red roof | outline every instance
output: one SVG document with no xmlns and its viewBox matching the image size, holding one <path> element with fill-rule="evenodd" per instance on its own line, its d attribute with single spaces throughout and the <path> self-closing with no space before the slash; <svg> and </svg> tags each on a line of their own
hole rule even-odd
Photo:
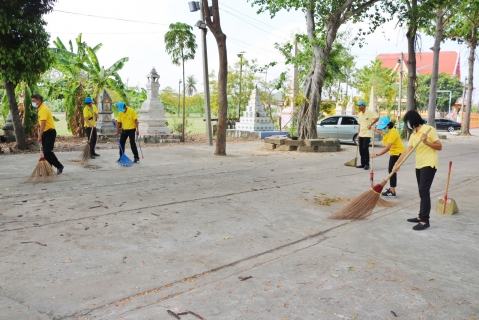
<svg viewBox="0 0 479 320">
<path fill-rule="evenodd" d="M 452 76 L 460 77 L 460 60 L 459 53 L 455 51 L 441 51 L 439 59 L 439 73 L 446 73 Z M 420 53 L 416 53 L 416 69 L 418 74 L 432 74 L 433 52 L 422 52 Z M 382 61 L 382 66 L 388 68 L 395 70 L 399 68 L 398 58 L 401 58 L 401 53 L 393 53 L 391 54 L 379 54 L 376 58 Z M 405 70 L 407 68 L 408 54 L 404 53 Z"/>
</svg>

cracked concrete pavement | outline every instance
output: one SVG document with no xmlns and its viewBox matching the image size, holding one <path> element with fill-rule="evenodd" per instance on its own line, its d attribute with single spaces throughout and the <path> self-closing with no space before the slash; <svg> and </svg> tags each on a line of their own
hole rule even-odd
<svg viewBox="0 0 479 320">
<path fill-rule="evenodd" d="M 362 221 L 330 220 L 329 215 L 369 187 L 369 172 L 342 165 L 356 155 L 354 146 L 344 144 L 342 152 L 318 154 L 265 151 L 260 142 L 228 143 L 228 157 L 215 157 L 210 146 L 143 147 L 145 158 L 140 164 L 126 169 L 116 164 L 117 151 L 103 149 L 100 157 L 90 162 L 97 169 L 86 169 L 68 159 L 78 158 L 78 153 L 57 153 L 66 168 L 53 184 L 23 184 L 36 164 L 39 154 L 0 156 L 0 191 L 0 308 L 3 319 L 174 319 L 166 310 L 176 313 L 191 311 L 206 319 L 394 319 L 472 319 L 479 316 L 479 241 L 477 199 L 479 187 L 479 137 L 460 137 L 449 135 L 440 154 L 440 167 L 431 190 L 433 208 L 445 189 L 448 161 L 454 161 L 449 196 L 457 201 L 460 212 L 452 216 L 432 212 L 431 228 L 417 233 L 406 219 L 417 215 L 419 202 L 412 158 L 402 167 L 398 180 L 398 205 L 391 208 L 376 208 L 373 215 Z M 375 160 L 374 168 L 377 181 L 386 176 L 388 156 Z M 184 320 L 199 318 L 188 313 L 179 317 Z"/>
</svg>

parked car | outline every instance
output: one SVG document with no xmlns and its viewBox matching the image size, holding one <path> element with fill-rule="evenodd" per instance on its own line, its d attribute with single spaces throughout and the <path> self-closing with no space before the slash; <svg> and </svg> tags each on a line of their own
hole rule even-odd
<svg viewBox="0 0 479 320">
<path fill-rule="evenodd" d="M 344 143 L 356 143 L 356 141 L 358 130 L 358 123 L 357 116 L 347 115 L 334 115 L 326 118 L 318 122 L 317 126 L 318 138 L 333 138 L 338 139 Z M 379 134 L 375 134 L 376 141 L 382 140 Z"/>
<path fill-rule="evenodd" d="M 455 130 L 461 129 L 462 125 L 461 123 L 448 119 L 435 119 L 435 124 L 437 129 L 440 130 L 446 130 L 449 132 L 455 132 Z"/>
</svg>

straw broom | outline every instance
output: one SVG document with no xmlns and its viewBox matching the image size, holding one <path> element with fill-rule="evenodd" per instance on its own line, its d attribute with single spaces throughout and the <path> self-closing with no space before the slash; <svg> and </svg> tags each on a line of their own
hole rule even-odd
<svg viewBox="0 0 479 320">
<path fill-rule="evenodd" d="M 353 219 L 363 219 L 371 214 L 372 210 L 378 205 L 384 207 L 391 207 L 397 204 L 380 199 L 380 195 L 383 188 L 395 172 L 391 172 L 386 178 L 379 183 L 352 200 L 344 207 L 338 211 L 332 214 L 329 218 L 334 219 L 344 219 L 348 220 Z M 422 141 L 421 139 L 402 160 L 398 165 L 398 168 L 404 163 Z M 425 134 L 427 135 L 431 129 L 430 127 Z"/>
<path fill-rule="evenodd" d="M 81 163 L 86 165 L 91 157 L 91 139 L 94 128 L 91 128 L 89 139 L 83 150 L 81 159 Z"/>
<path fill-rule="evenodd" d="M 29 178 L 26 182 L 31 182 L 35 183 L 40 182 L 52 182 L 56 175 L 52 167 L 44 157 L 43 150 L 42 151 L 42 146 L 40 143 L 40 150 L 41 156 L 37 165 Z"/>
</svg>

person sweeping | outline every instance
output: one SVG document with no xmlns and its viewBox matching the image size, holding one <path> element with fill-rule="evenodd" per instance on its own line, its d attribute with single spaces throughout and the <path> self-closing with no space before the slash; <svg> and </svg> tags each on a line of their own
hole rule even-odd
<svg viewBox="0 0 479 320">
<path fill-rule="evenodd" d="M 86 135 L 89 139 L 90 151 L 90 156 L 92 160 L 101 155 L 96 153 L 95 148 L 97 140 L 97 136 L 96 123 L 98 117 L 98 113 L 97 106 L 93 105 L 93 101 L 91 97 L 87 97 L 85 100 L 85 106 L 83 110 L 84 122 L 84 127 Z"/>
<path fill-rule="evenodd" d="M 126 140 L 129 139 L 131 149 L 134 155 L 134 163 L 139 163 L 139 156 L 135 140 L 135 135 L 139 135 L 138 122 L 138 118 L 135 110 L 127 107 L 124 102 L 118 102 L 117 107 L 119 112 L 116 126 L 116 130 L 115 134 L 118 138 L 120 125 L 121 123 L 122 131 L 120 138 L 120 159 L 116 162 L 119 162 L 123 153 L 125 149 Z"/>
<path fill-rule="evenodd" d="M 424 121 L 420 115 L 415 110 L 410 110 L 405 114 L 404 121 L 409 129 L 413 131 L 410 137 L 408 145 L 393 167 L 392 171 L 396 173 L 400 170 L 398 164 L 412 149 L 412 146 L 417 145 L 416 150 L 416 176 L 420 199 L 420 206 L 418 218 L 407 219 L 408 222 L 418 223 L 413 228 L 413 230 L 423 230 L 431 226 L 429 222 L 431 208 L 430 189 L 436 172 L 438 167 L 438 156 L 437 151 L 442 151 L 442 144 L 434 127 L 425 125 Z"/>
<path fill-rule="evenodd" d="M 369 146 L 372 137 L 374 139 L 371 127 L 377 122 L 379 118 L 375 112 L 366 109 L 366 102 L 362 100 L 357 103 L 357 105 L 360 111 L 358 115 L 358 123 L 359 123 L 357 136 L 361 161 L 360 165 L 357 165 L 356 168 L 362 168 L 365 170 L 369 170 L 370 159 L 369 154 Z"/>
<path fill-rule="evenodd" d="M 394 127 L 394 123 L 386 116 L 380 118 L 374 131 L 375 132 L 380 134 L 384 137 L 382 142 L 385 147 L 378 153 L 369 155 L 372 159 L 383 155 L 389 152 L 390 155 L 389 160 L 388 172 L 391 173 L 394 166 L 401 155 L 404 151 L 405 147 L 400 137 L 398 131 Z M 395 172 L 389 180 L 390 186 L 385 192 L 382 192 L 382 196 L 395 197 L 396 195 L 397 178 L 397 174 Z"/>
<path fill-rule="evenodd" d="M 57 169 L 57 174 L 62 174 L 64 167 L 59 161 L 53 151 L 56 137 L 56 131 L 52 114 L 49 108 L 44 105 L 42 96 L 38 94 L 34 94 L 32 97 L 32 107 L 38 108 L 39 133 L 38 142 L 42 144 L 42 149 L 44 154 L 44 158 L 53 166 Z"/>
</svg>

